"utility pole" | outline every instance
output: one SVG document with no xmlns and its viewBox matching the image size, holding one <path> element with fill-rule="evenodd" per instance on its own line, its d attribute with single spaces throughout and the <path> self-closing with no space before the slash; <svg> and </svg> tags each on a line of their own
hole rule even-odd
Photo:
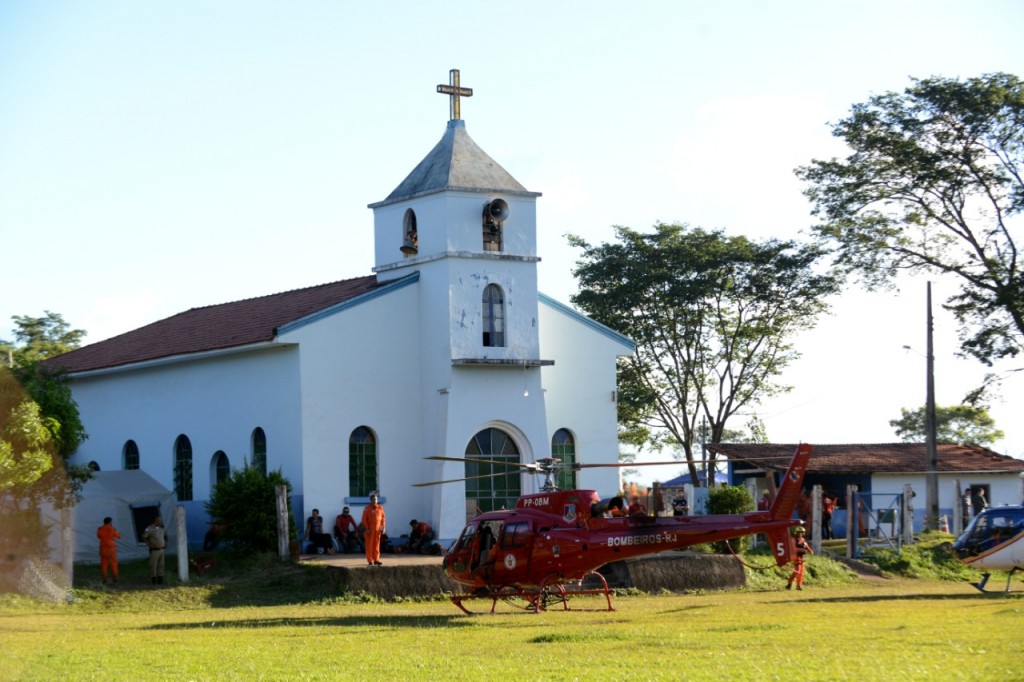
<svg viewBox="0 0 1024 682">
<path fill-rule="evenodd" d="M 934 375 L 933 322 L 932 311 L 931 282 L 927 283 L 927 339 L 926 372 L 926 399 L 925 418 L 926 440 L 926 507 L 925 530 L 939 530 L 939 512 L 937 468 L 936 425 L 936 415 Z"/>
</svg>

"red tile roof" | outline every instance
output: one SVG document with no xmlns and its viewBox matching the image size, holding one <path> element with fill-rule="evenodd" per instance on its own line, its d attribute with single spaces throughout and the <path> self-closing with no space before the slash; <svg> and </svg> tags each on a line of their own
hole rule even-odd
<svg viewBox="0 0 1024 682">
<path fill-rule="evenodd" d="M 808 473 L 831 474 L 899 473 L 926 473 L 926 447 L 924 443 L 892 443 L 888 444 L 843 444 L 813 445 L 813 453 L 808 466 Z M 1024 461 L 996 453 L 983 447 L 972 445 L 937 444 L 937 472 L 991 472 L 1024 471 Z M 777 471 L 785 470 L 796 448 L 796 444 L 708 444 L 708 449 L 736 461 L 748 461 L 753 465 Z"/>
<path fill-rule="evenodd" d="M 46 364 L 73 372 L 79 372 L 113 367 L 174 356 L 204 352 L 272 341 L 276 336 L 278 327 L 371 291 L 379 286 L 376 277 L 371 275 L 239 301 L 192 309 L 115 337 L 82 347 L 51 359 Z"/>
</svg>

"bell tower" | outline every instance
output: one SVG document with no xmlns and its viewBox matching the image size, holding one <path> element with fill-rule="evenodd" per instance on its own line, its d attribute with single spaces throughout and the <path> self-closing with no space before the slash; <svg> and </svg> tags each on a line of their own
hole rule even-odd
<svg viewBox="0 0 1024 682">
<path fill-rule="evenodd" d="M 514 440 L 523 462 L 546 455 L 549 448 L 541 367 L 555 363 L 540 357 L 536 238 L 536 192 L 530 192 L 470 139 L 460 112 L 460 98 L 472 96 L 473 90 L 460 86 L 458 70 L 451 71 L 449 84 L 437 85 L 437 91 L 450 97 L 450 116 L 443 137 L 385 200 L 369 205 L 374 214 L 376 276 L 381 282 L 405 279 L 415 283 L 416 318 L 404 321 L 411 328 L 409 356 L 418 358 L 423 456 L 462 456 L 476 433 L 489 428 L 498 429 Z M 437 517 L 451 519 L 465 514 L 468 501 L 463 485 L 437 486 L 434 499 Z M 433 480 L 458 480 L 467 475 L 462 463 L 445 462 L 428 477 Z M 442 537 L 454 537 L 459 528 L 441 528 Z M 524 492 L 537 483 L 529 477 L 522 479 Z"/>
<path fill-rule="evenodd" d="M 442 139 L 385 200 L 368 205 L 374 212 L 375 246 L 375 273 L 382 282 L 418 273 L 424 294 L 423 309 L 434 323 L 446 320 L 445 331 L 451 362 L 471 364 L 478 361 L 538 364 L 536 248 L 536 199 L 541 193 L 528 191 L 471 139 L 460 113 L 460 98 L 472 96 L 472 89 L 460 86 L 458 70 L 451 70 L 450 83 L 436 86 L 438 92 L 450 96 L 450 119 Z"/>
</svg>

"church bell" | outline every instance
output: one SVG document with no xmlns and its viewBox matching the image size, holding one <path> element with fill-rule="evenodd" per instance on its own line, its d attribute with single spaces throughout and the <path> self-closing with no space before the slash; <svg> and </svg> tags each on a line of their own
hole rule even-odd
<svg viewBox="0 0 1024 682">
<path fill-rule="evenodd" d="M 404 240 L 400 250 L 403 254 L 410 255 L 414 255 L 418 254 L 418 248 L 415 241 L 410 237 L 407 236 Z"/>
</svg>

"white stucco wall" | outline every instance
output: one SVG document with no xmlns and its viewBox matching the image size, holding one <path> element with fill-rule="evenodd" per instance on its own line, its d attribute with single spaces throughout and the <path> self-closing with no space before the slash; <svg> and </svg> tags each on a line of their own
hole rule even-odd
<svg viewBox="0 0 1024 682">
<path fill-rule="evenodd" d="M 942 474 L 938 475 L 940 513 L 946 513 L 959 508 L 959 503 L 955 498 L 955 480 L 959 479 L 961 492 L 973 485 L 989 485 L 991 492 L 989 506 L 1016 505 L 1021 503 L 1021 478 L 1017 473 L 969 474 Z M 872 480 L 872 494 L 893 494 L 902 492 L 904 484 L 909 484 L 916 495 L 913 503 L 916 510 L 925 510 L 926 481 L 924 475 L 889 475 L 875 474 Z"/>
<path fill-rule="evenodd" d="M 406 531 L 409 518 L 427 517 L 429 509 L 420 490 L 409 486 L 423 475 L 422 457 L 430 453 L 423 445 L 420 365 L 419 290 L 415 283 L 325 317 L 282 334 L 282 339 L 300 344 L 302 420 L 304 509 L 296 511 L 305 517 L 315 507 L 332 523 L 349 497 L 349 437 L 356 428 L 366 425 L 374 434 L 377 444 L 379 491 L 385 500 L 389 531 L 396 536 Z M 357 519 L 366 503 L 361 498 L 348 503 Z"/>
<path fill-rule="evenodd" d="M 193 500 L 207 500 L 212 486 L 211 464 L 214 453 L 222 449 L 235 469 L 251 458 L 251 439 L 254 428 L 261 427 L 267 435 L 267 470 L 281 469 L 301 493 L 301 459 L 302 455 L 297 348 L 280 345 L 275 348 L 213 356 L 204 360 L 176 363 L 77 378 L 72 381 L 73 395 L 79 406 L 82 421 L 89 436 L 71 460 L 78 465 L 96 461 L 104 471 L 123 469 L 122 450 L 127 440 L 134 440 L 139 448 L 140 466 L 165 487 L 174 490 L 175 441 L 182 433 L 190 439 L 193 459 Z"/>
<path fill-rule="evenodd" d="M 582 320 L 549 299 L 543 299 L 539 307 L 541 330 L 541 357 L 555 359 L 555 366 L 542 368 L 543 383 L 547 398 L 548 443 L 558 428 L 570 429 L 576 441 L 577 462 L 585 463 L 614 463 L 618 461 L 617 407 L 614 397 L 616 390 L 616 356 L 631 354 L 632 350 L 626 339 L 588 320 Z M 579 478 L 580 487 L 597 490 L 602 496 L 613 494 L 619 487 L 619 470 L 614 468 L 582 469 Z"/>
</svg>

